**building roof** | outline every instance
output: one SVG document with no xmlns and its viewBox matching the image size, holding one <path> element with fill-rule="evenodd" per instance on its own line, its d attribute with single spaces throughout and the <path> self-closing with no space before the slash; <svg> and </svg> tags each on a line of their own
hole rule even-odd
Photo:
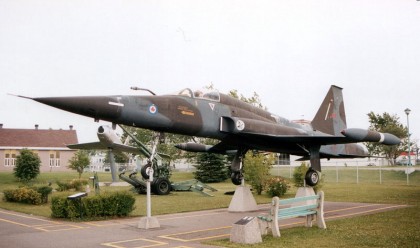
<svg viewBox="0 0 420 248">
<path fill-rule="evenodd" d="M 5 148 L 5 147 L 10 148 L 14 147 L 19 148 L 67 148 L 66 145 L 70 144 L 74 144 L 78 143 L 78 140 L 76 130 L 68 130 L 34 129 L 16 129 L 0 128 L 0 147 Z"/>
</svg>

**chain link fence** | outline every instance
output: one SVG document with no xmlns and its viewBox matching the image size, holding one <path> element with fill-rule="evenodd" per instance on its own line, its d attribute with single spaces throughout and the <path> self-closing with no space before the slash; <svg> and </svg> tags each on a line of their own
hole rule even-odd
<svg viewBox="0 0 420 248">
<path fill-rule="evenodd" d="M 343 183 L 366 184 L 402 185 L 413 185 L 420 186 L 420 166 L 388 166 L 378 165 L 374 163 L 366 163 L 366 161 L 355 161 L 343 163 L 344 162 L 333 162 L 330 161 L 326 162 L 322 162 L 322 176 L 325 183 Z M 274 176 L 281 176 L 285 178 L 292 179 L 294 170 L 299 165 L 274 165 L 270 172 Z"/>
</svg>

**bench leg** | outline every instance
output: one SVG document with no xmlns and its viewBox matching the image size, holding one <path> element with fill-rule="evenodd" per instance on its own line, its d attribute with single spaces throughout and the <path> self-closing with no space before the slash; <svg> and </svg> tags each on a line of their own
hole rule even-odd
<svg viewBox="0 0 420 248">
<path fill-rule="evenodd" d="M 319 192 L 320 200 L 319 205 L 317 211 L 316 218 L 318 227 L 324 229 L 326 229 L 326 226 L 324 218 L 324 192 L 322 191 Z"/>
<path fill-rule="evenodd" d="M 306 218 L 306 222 L 305 226 L 308 227 L 312 227 L 313 217 L 313 215 L 307 215 Z"/>
<path fill-rule="evenodd" d="M 321 214 L 317 214 L 316 218 L 317 224 L 318 227 L 322 229 L 326 229 L 326 226 L 323 213 L 319 213 Z"/>
<path fill-rule="evenodd" d="M 272 229 L 272 225 L 271 222 L 270 222 L 263 220 L 262 220 L 258 218 L 258 222 L 261 235 L 267 235 L 268 231 L 268 229 Z"/>
<path fill-rule="evenodd" d="M 281 236 L 279 228 L 278 222 L 277 220 L 273 220 L 272 223 L 272 233 L 273 237 L 279 237 Z"/>
</svg>

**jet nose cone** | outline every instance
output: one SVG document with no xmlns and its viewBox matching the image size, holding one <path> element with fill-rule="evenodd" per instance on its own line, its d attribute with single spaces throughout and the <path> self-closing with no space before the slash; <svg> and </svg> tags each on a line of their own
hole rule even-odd
<svg viewBox="0 0 420 248">
<path fill-rule="evenodd" d="M 101 119 L 105 120 L 112 121 L 119 117 L 121 109 L 124 105 L 120 101 L 120 97 L 106 96 L 84 96 L 80 97 L 55 97 L 35 98 L 32 99 L 36 101 L 50 106 L 78 114 L 90 117 L 97 119 Z"/>
</svg>

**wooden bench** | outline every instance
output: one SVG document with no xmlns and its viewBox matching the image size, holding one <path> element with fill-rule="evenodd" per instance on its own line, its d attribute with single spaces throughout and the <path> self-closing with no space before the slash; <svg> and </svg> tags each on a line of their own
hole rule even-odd
<svg viewBox="0 0 420 248">
<path fill-rule="evenodd" d="M 306 217 L 305 227 L 312 227 L 312 222 L 316 216 L 316 222 L 319 228 L 326 229 L 326 224 L 325 224 L 323 207 L 324 201 L 324 194 L 321 190 L 317 195 L 307 196 L 280 200 L 278 197 L 273 197 L 271 209 L 269 215 L 263 216 L 258 216 L 261 232 L 263 235 L 267 234 L 267 230 L 271 229 L 274 237 L 280 237 L 280 233 L 278 221 L 284 219 L 299 217 Z M 287 205 L 287 208 L 282 206 Z"/>
</svg>

